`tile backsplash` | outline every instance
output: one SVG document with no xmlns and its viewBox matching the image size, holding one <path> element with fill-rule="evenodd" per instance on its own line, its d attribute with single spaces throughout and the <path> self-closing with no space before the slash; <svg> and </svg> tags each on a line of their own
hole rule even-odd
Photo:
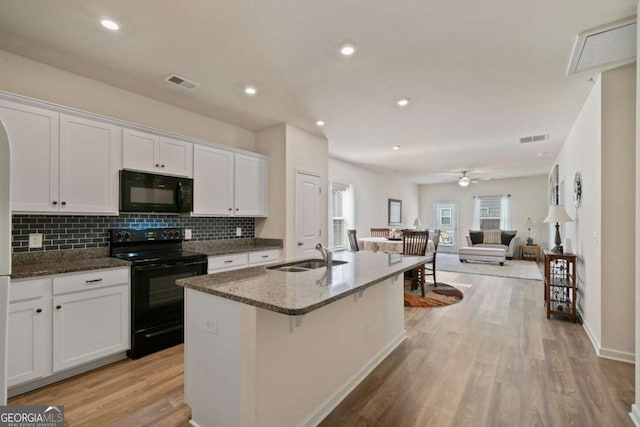
<svg viewBox="0 0 640 427">
<path fill-rule="evenodd" d="M 192 240 L 213 240 L 255 237 L 255 219 L 248 217 L 195 217 L 155 214 L 121 214 L 117 216 L 65 216 L 43 215 L 12 215 L 12 248 L 13 252 L 41 251 L 71 249 L 83 249 L 109 246 L 108 239 L 108 231 L 112 228 L 145 228 L 176 227 L 192 229 Z M 43 233 L 43 247 L 28 249 L 29 233 Z M 242 227 L 242 237 L 236 237 L 236 227 Z"/>
</svg>

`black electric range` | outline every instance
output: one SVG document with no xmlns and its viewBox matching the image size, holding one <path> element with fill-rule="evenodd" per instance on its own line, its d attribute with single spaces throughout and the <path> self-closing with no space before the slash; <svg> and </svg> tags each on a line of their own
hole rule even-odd
<svg viewBox="0 0 640 427">
<path fill-rule="evenodd" d="M 130 358 L 137 358 L 183 342 L 184 290 L 174 283 L 178 279 L 206 274 L 207 270 L 207 255 L 182 250 L 183 230 L 178 228 L 159 228 L 155 229 L 110 229 L 111 256 L 132 262 L 131 289 L 131 348 L 127 353 Z"/>
</svg>

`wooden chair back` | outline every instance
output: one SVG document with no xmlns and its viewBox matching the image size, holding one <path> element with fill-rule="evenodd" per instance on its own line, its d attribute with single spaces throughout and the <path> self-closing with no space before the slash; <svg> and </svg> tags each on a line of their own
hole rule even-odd
<svg viewBox="0 0 640 427">
<path fill-rule="evenodd" d="M 359 249 L 356 234 L 356 230 L 354 229 L 348 229 L 347 232 L 348 239 L 351 252 L 352 251 L 359 251 Z"/>
<path fill-rule="evenodd" d="M 420 255 L 424 256 L 426 254 L 428 241 L 429 231 L 405 231 L 403 234 L 403 255 Z"/>
<path fill-rule="evenodd" d="M 437 229 L 436 228 L 433 232 L 431 239 L 433 241 L 434 245 L 434 252 L 437 252 L 440 239 L 441 230 Z"/>
<path fill-rule="evenodd" d="M 373 237 L 388 237 L 390 233 L 390 229 L 388 228 L 371 228 L 370 231 L 370 236 Z"/>
</svg>

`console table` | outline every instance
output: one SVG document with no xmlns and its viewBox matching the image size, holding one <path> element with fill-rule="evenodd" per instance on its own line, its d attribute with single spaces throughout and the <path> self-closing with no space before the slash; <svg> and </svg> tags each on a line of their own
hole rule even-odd
<svg viewBox="0 0 640 427">
<path fill-rule="evenodd" d="M 545 299 L 547 310 L 547 320 L 552 315 L 567 317 L 575 323 L 577 318 L 576 313 L 576 263 L 577 255 L 568 253 L 559 253 L 548 250 L 544 250 L 545 266 Z"/>
</svg>

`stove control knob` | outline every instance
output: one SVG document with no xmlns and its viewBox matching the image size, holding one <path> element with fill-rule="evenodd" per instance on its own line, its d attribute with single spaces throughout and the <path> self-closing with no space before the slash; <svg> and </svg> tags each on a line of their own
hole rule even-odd
<svg viewBox="0 0 640 427">
<path fill-rule="evenodd" d="M 183 236 L 181 236 L 181 233 L 182 232 L 178 231 L 173 232 L 175 233 L 175 239 L 179 239 Z"/>
<path fill-rule="evenodd" d="M 128 231 L 123 231 L 123 240 L 125 241 L 129 241 L 131 236 L 131 233 Z"/>
<path fill-rule="evenodd" d="M 116 234 L 115 239 L 116 237 L 116 241 L 122 241 L 124 236 L 123 231 L 118 231 Z"/>
<path fill-rule="evenodd" d="M 167 239 L 169 238 L 169 231 L 166 231 L 166 230 L 162 232 L 162 238 L 166 240 Z"/>
</svg>

